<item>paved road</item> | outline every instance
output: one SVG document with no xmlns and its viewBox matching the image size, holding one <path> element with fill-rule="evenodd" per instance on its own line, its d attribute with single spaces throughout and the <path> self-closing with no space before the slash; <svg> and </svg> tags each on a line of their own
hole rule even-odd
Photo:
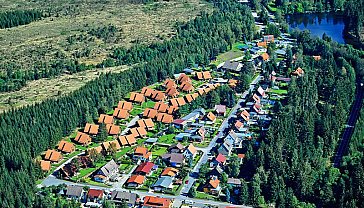
<svg viewBox="0 0 364 208">
<path fill-rule="evenodd" d="M 199 170 L 202 164 L 205 164 L 208 160 L 208 154 L 211 150 L 212 148 L 216 146 L 216 142 L 217 140 L 222 134 L 228 126 L 228 122 L 231 117 L 237 113 L 237 112 L 240 108 L 242 103 L 245 102 L 245 98 L 250 92 L 254 90 L 256 84 L 262 79 L 262 75 L 258 75 L 251 83 L 249 89 L 245 91 L 242 95 L 242 98 L 239 99 L 237 103 L 231 111 L 229 115 L 223 122 L 220 127 L 218 131 L 219 133 L 213 138 L 208 147 L 203 149 L 203 155 L 195 166 L 192 172 L 199 172 Z M 187 181 L 188 179 L 188 184 L 183 187 L 180 193 L 186 195 L 189 191 L 194 183 L 197 179 L 189 175 Z"/>
<path fill-rule="evenodd" d="M 363 104 L 364 92 L 364 88 L 363 86 L 359 86 L 357 92 L 356 98 L 353 104 L 346 127 L 342 135 L 339 147 L 338 148 L 336 155 L 334 159 L 334 167 L 339 167 L 343 156 L 345 155 L 348 149 L 351 138 L 355 128 L 354 129 L 357 120 L 359 116 L 360 111 Z"/>
<path fill-rule="evenodd" d="M 125 135 L 130 129 L 130 127 L 134 126 L 139 119 L 139 116 L 137 115 L 127 124 L 127 128 L 122 131 L 120 135 Z"/>
</svg>

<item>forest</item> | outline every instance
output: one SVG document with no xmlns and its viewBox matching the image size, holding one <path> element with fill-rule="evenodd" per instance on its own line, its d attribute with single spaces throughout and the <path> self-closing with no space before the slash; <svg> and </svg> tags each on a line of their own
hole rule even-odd
<svg viewBox="0 0 364 208">
<path fill-rule="evenodd" d="M 87 117 L 96 117 L 100 109 L 110 108 L 128 92 L 139 89 L 180 71 L 192 63 L 208 63 L 210 58 L 225 50 L 244 34 L 249 41 L 253 36 L 254 30 L 254 20 L 248 7 L 240 5 L 233 0 L 224 1 L 210 0 L 218 9 L 211 14 L 204 14 L 192 21 L 179 27 L 177 36 L 166 42 L 149 46 L 138 46 L 142 49 L 130 49 L 137 51 L 130 59 L 129 63 L 143 61 L 148 63 L 142 63 L 130 70 L 117 74 L 106 74 L 67 96 L 15 110 L 10 111 L 0 115 L 0 156 L 0 170 L 2 174 L 0 181 L 0 203 L 2 207 L 30 207 L 35 206 L 46 207 L 50 199 L 46 197 L 35 196 L 35 182 L 38 176 L 42 175 L 39 167 L 34 164 L 34 159 L 49 147 L 54 145 L 63 137 L 70 134 L 76 127 L 84 125 Z M 119 61 L 110 57 L 110 63 Z M 126 59 L 120 56 L 121 61 Z"/>
<path fill-rule="evenodd" d="M 35 10 L 17 10 L 15 11 L 9 11 L 0 13 L 0 27 L 1 29 L 15 27 L 21 25 L 25 25 L 37 20 L 41 19 L 44 16 L 41 11 Z"/>
</svg>

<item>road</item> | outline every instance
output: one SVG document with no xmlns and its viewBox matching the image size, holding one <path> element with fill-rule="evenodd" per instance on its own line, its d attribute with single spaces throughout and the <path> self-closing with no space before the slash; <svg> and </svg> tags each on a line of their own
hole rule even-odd
<svg viewBox="0 0 364 208">
<path fill-rule="evenodd" d="M 357 120 L 359 116 L 361 108 L 363 104 L 364 92 L 364 87 L 362 86 L 358 86 L 357 94 L 350 113 L 346 128 L 345 128 L 341 138 L 340 144 L 336 153 L 334 160 L 334 167 L 339 167 L 343 156 L 345 155 L 348 149 L 351 138 L 355 128 L 354 129 Z"/>
<path fill-rule="evenodd" d="M 127 124 L 127 128 L 123 130 L 120 134 L 121 135 L 125 135 L 130 129 L 130 127 L 134 126 L 139 119 L 139 116 L 137 115 Z"/>
<path fill-rule="evenodd" d="M 231 111 L 229 115 L 223 122 L 220 127 L 218 131 L 219 132 L 212 140 L 207 148 L 201 149 L 203 151 L 203 155 L 195 166 L 192 172 L 199 172 L 199 170 L 202 164 L 205 164 L 208 160 L 208 154 L 211 150 L 212 148 L 216 146 L 216 142 L 217 140 L 222 134 L 228 126 L 228 122 L 231 117 L 236 114 L 237 110 L 239 110 L 241 106 L 242 103 L 245 102 L 245 98 L 250 92 L 254 90 L 256 84 L 262 79 L 262 75 L 258 75 L 251 83 L 249 89 L 248 89 L 243 93 L 241 97 Z M 189 175 L 187 181 L 188 179 L 188 184 L 182 188 L 181 193 L 186 195 L 189 191 L 197 179 Z"/>
</svg>

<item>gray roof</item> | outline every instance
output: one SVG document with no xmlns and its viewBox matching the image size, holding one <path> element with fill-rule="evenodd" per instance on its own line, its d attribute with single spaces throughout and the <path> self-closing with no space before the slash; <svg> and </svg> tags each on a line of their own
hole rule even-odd
<svg viewBox="0 0 364 208">
<path fill-rule="evenodd" d="M 153 143 L 157 142 L 158 138 L 150 138 L 145 141 L 145 142 L 149 143 Z"/>
<path fill-rule="evenodd" d="M 236 71 L 240 71 L 241 69 L 241 64 L 238 62 L 226 61 L 223 66 L 224 69 L 232 70 Z"/>
<path fill-rule="evenodd" d="M 185 147 L 179 142 L 176 144 L 171 145 L 168 149 L 170 150 L 173 149 L 177 149 L 181 151 L 184 150 Z"/>
<path fill-rule="evenodd" d="M 109 176 L 112 173 L 119 168 L 119 167 L 113 159 L 110 161 L 100 169 L 104 174 L 105 176 Z"/>
<path fill-rule="evenodd" d="M 116 201 L 124 201 L 128 203 L 135 204 L 136 201 L 138 197 L 137 198 L 137 194 L 133 193 L 117 191 L 113 191 L 111 196 L 111 200 Z"/>
<path fill-rule="evenodd" d="M 228 184 L 230 184 L 241 185 L 241 181 L 239 179 L 235 178 L 228 178 L 227 183 Z"/>
<path fill-rule="evenodd" d="M 218 150 L 218 152 L 224 155 L 228 155 L 232 148 L 233 148 L 233 144 L 230 143 L 230 140 L 225 140 L 225 141 L 220 147 Z"/>
<path fill-rule="evenodd" d="M 171 163 L 177 163 L 182 164 L 184 160 L 184 157 L 182 153 L 167 153 L 163 155 L 162 158 L 169 161 Z"/>
<path fill-rule="evenodd" d="M 153 186 L 154 187 L 160 187 L 167 188 L 171 185 L 173 181 L 171 177 L 167 176 L 162 176 L 162 178 L 161 176 Z"/>
<path fill-rule="evenodd" d="M 83 191 L 83 187 L 82 186 L 74 185 L 69 185 L 68 187 L 67 185 L 66 195 L 68 196 L 72 196 L 81 197 Z"/>
</svg>

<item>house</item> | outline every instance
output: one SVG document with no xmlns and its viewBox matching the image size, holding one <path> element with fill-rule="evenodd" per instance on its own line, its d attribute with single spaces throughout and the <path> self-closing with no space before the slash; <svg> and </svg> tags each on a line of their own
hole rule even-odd
<svg viewBox="0 0 364 208">
<path fill-rule="evenodd" d="M 221 190 L 220 181 L 220 180 L 216 178 L 218 177 L 212 177 L 204 187 L 203 189 L 205 193 L 211 194 L 214 195 L 219 195 Z"/>
<path fill-rule="evenodd" d="M 260 99 L 258 95 L 256 94 L 253 95 L 253 99 L 256 103 L 260 103 Z"/>
<path fill-rule="evenodd" d="M 112 140 L 114 141 L 108 141 L 101 143 L 101 147 L 103 148 L 104 153 L 108 153 L 106 152 L 110 151 L 110 145 L 113 148 L 115 148 L 115 150 L 119 150 L 121 147 L 118 141 L 116 140 Z"/>
<path fill-rule="evenodd" d="M 77 168 L 75 164 L 73 163 L 67 163 L 58 170 L 58 175 L 59 173 L 58 177 L 60 177 L 62 179 L 70 179 L 74 176 L 75 176 L 77 172 Z"/>
<path fill-rule="evenodd" d="M 192 143 L 185 149 L 185 150 L 183 154 L 185 157 L 186 158 L 194 158 L 197 152 L 197 150 Z"/>
<path fill-rule="evenodd" d="M 131 111 L 133 108 L 133 106 L 131 102 L 123 101 L 119 101 L 117 108 L 119 109 L 128 110 L 126 111 Z"/>
<path fill-rule="evenodd" d="M 244 123 L 239 120 L 237 120 L 234 126 L 237 130 L 237 131 L 241 132 L 244 131 L 245 127 L 244 128 Z"/>
<path fill-rule="evenodd" d="M 142 208 L 171 208 L 172 206 L 172 200 L 165 198 L 150 196 L 145 196 L 144 198 L 144 202 Z"/>
<path fill-rule="evenodd" d="M 250 113 L 246 110 L 245 109 L 241 112 L 240 116 L 244 119 L 244 121 L 248 122 L 250 119 Z"/>
<path fill-rule="evenodd" d="M 192 69 L 190 68 L 186 68 L 182 71 L 185 72 L 187 74 L 193 74 L 196 72 Z"/>
<path fill-rule="evenodd" d="M 139 200 L 140 200 L 137 194 L 128 192 L 116 191 L 112 191 L 111 197 L 110 200 L 111 201 L 116 204 L 121 204 L 124 202 L 126 202 L 129 207 L 135 207 L 138 202 L 139 204 Z"/>
<path fill-rule="evenodd" d="M 161 176 L 165 176 L 174 177 L 179 173 L 179 170 L 175 168 L 171 167 L 168 167 L 166 168 L 162 171 Z"/>
<path fill-rule="evenodd" d="M 189 76 L 183 73 L 181 73 L 177 79 L 178 83 L 183 84 L 181 83 L 187 82 L 191 83 L 192 81 Z"/>
<path fill-rule="evenodd" d="M 315 61 L 317 61 L 321 60 L 321 56 L 317 55 L 318 56 L 313 55 L 315 56 L 311 56 L 313 57 Z"/>
<path fill-rule="evenodd" d="M 95 189 L 90 188 L 87 194 L 87 201 L 90 202 L 100 203 L 103 200 L 104 196 L 104 192 L 103 190 Z"/>
<path fill-rule="evenodd" d="M 86 123 L 84 130 L 84 134 L 85 133 L 93 135 L 97 135 L 97 133 L 98 135 L 99 125 L 92 124 Z"/>
<path fill-rule="evenodd" d="M 166 94 L 164 92 L 158 91 L 155 90 L 152 94 L 151 97 L 153 99 L 156 101 L 164 101 L 164 100 L 166 96 Z"/>
<path fill-rule="evenodd" d="M 90 144 L 91 142 L 91 138 L 88 134 L 81 132 L 77 132 L 77 134 L 75 138 L 74 137 L 74 141 L 75 141 L 80 144 L 84 146 L 86 146 Z"/>
<path fill-rule="evenodd" d="M 148 130 L 153 130 L 155 125 L 153 121 L 149 118 L 150 119 L 141 119 L 137 121 L 138 126 L 141 127 L 142 127 Z"/>
<path fill-rule="evenodd" d="M 145 179 L 145 176 L 143 175 L 133 175 L 127 180 L 126 185 L 127 187 L 136 188 L 140 186 L 144 183 Z"/>
<path fill-rule="evenodd" d="M 257 103 L 256 102 L 253 106 L 253 110 L 257 113 L 260 113 L 261 111 L 261 105 Z"/>
<path fill-rule="evenodd" d="M 257 42 L 256 46 L 258 47 L 262 47 L 266 48 L 267 46 L 267 42 Z"/>
<path fill-rule="evenodd" d="M 156 118 L 156 117 L 158 113 L 158 111 L 154 109 L 148 108 L 147 107 L 143 113 L 143 117 L 149 118 L 153 119 Z"/>
<path fill-rule="evenodd" d="M 215 105 L 214 111 L 216 112 L 218 116 L 225 116 L 226 114 L 226 106 L 224 105 Z"/>
<path fill-rule="evenodd" d="M 143 87 L 141 91 L 141 95 L 142 94 L 147 97 L 151 97 L 153 95 L 154 91 L 154 90 L 147 87 Z"/>
<path fill-rule="evenodd" d="M 110 161 L 98 170 L 94 175 L 93 179 L 98 182 L 102 182 L 102 183 L 108 180 L 109 178 L 117 173 L 118 173 L 119 167 L 113 159 Z"/>
<path fill-rule="evenodd" d="M 233 148 L 233 145 L 230 140 L 225 140 L 223 144 L 218 148 L 218 153 L 226 156 L 230 156 L 231 153 Z"/>
<path fill-rule="evenodd" d="M 154 109 L 157 110 L 159 112 L 163 113 L 167 112 L 168 108 L 169 108 L 168 104 L 161 102 L 157 102 L 156 104 L 155 102 Z"/>
<path fill-rule="evenodd" d="M 105 114 L 101 114 L 98 120 L 98 123 L 111 124 L 113 123 L 113 116 L 110 116 Z"/>
<path fill-rule="evenodd" d="M 189 82 L 186 81 L 186 82 L 181 83 L 181 86 L 180 84 L 179 88 L 181 91 L 189 93 L 193 91 L 194 89 L 193 85 Z"/>
<path fill-rule="evenodd" d="M 175 119 L 172 124 L 174 124 L 172 125 L 179 129 L 182 129 L 186 127 L 188 123 L 189 122 L 183 119 Z"/>
<path fill-rule="evenodd" d="M 204 71 L 200 72 L 196 72 L 196 78 L 199 80 L 207 80 L 212 79 L 211 73 L 208 71 Z"/>
<path fill-rule="evenodd" d="M 159 178 L 152 187 L 153 187 L 154 191 L 156 191 L 160 192 L 164 191 L 168 189 L 170 190 L 174 187 L 172 187 L 173 182 L 173 178 L 169 176 L 163 176 Z"/>
<path fill-rule="evenodd" d="M 190 141 L 200 142 L 204 140 L 206 131 L 204 127 L 202 125 L 202 127 L 190 129 L 191 130 L 186 130 L 186 132 L 191 134 L 191 136 L 189 138 Z"/>
<path fill-rule="evenodd" d="M 175 113 L 179 108 L 178 106 L 169 106 L 168 111 L 167 109 L 167 113 L 171 115 Z"/>
<path fill-rule="evenodd" d="M 157 115 L 157 119 L 156 120 L 163 123 L 168 124 L 172 123 L 173 121 L 173 116 L 165 113 L 160 113 Z"/>
<path fill-rule="evenodd" d="M 184 96 L 185 101 L 188 103 L 190 103 L 196 99 L 194 98 L 193 94 L 188 94 Z"/>
<path fill-rule="evenodd" d="M 51 162 L 50 161 L 40 160 L 40 166 L 42 171 L 48 172 L 51 168 Z"/>
<path fill-rule="evenodd" d="M 241 187 L 241 180 L 236 178 L 228 178 L 227 183 L 229 185 L 230 185 L 235 188 L 237 187 Z"/>
<path fill-rule="evenodd" d="M 230 79 L 228 83 L 228 84 L 231 88 L 235 88 L 237 86 L 238 80 L 232 79 Z"/>
<path fill-rule="evenodd" d="M 260 96 L 265 97 L 267 96 L 264 89 L 260 86 L 259 87 L 257 91 Z"/>
<path fill-rule="evenodd" d="M 176 141 L 177 140 L 178 141 L 189 140 L 189 138 L 193 135 L 190 133 L 183 132 L 178 134 L 175 136 Z"/>
<path fill-rule="evenodd" d="M 232 129 L 227 136 L 226 135 L 225 142 L 229 142 L 234 148 L 241 148 L 242 146 L 242 140 Z"/>
<path fill-rule="evenodd" d="M 177 89 L 178 88 L 172 87 L 171 88 L 167 88 L 166 93 L 167 96 L 170 97 L 175 98 L 173 97 L 178 97 L 179 93 Z"/>
<path fill-rule="evenodd" d="M 98 146 L 96 147 L 95 147 L 87 149 L 87 154 L 90 154 L 88 155 L 96 153 L 98 154 L 102 154 L 103 153 L 103 149 L 102 146 Z"/>
<path fill-rule="evenodd" d="M 185 105 L 186 103 L 183 97 L 179 97 L 181 98 L 175 98 L 170 100 L 170 104 L 173 106 L 177 106 L 179 107 Z"/>
<path fill-rule="evenodd" d="M 201 88 L 201 89 L 198 90 L 199 97 L 200 96 L 202 96 L 206 94 L 205 90 Z"/>
<path fill-rule="evenodd" d="M 131 146 L 135 144 L 136 144 L 136 140 L 134 136 L 135 135 L 130 134 L 129 135 L 119 136 L 118 141 L 121 146 L 125 146 L 127 145 Z"/>
<path fill-rule="evenodd" d="M 168 152 L 173 153 L 182 153 L 184 151 L 185 147 L 179 142 L 176 144 L 171 145 L 168 149 Z"/>
<path fill-rule="evenodd" d="M 163 85 L 166 89 L 171 88 L 176 88 L 177 86 L 175 82 L 171 79 L 166 79 L 163 84 Z"/>
<path fill-rule="evenodd" d="M 147 148 L 145 147 L 138 146 L 134 151 L 133 158 L 134 161 L 139 161 L 144 162 L 149 161 L 152 157 L 152 152 L 149 152 Z"/>
<path fill-rule="evenodd" d="M 215 78 L 211 81 L 216 84 L 216 83 L 223 84 L 224 84 L 228 83 L 228 79 L 219 78 Z"/>
<path fill-rule="evenodd" d="M 129 114 L 128 110 L 124 109 L 116 108 L 114 110 L 113 116 L 119 119 L 125 119 L 129 118 L 130 115 Z"/>
<path fill-rule="evenodd" d="M 180 167 L 184 164 L 185 160 L 184 155 L 180 153 L 167 153 L 163 155 L 162 154 L 162 159 L 171 166 L 174 167 Z"/>
<path fill-rule="evenodd" d="M 299 67 L 294 71 L 290 73 L 294 76 L 303 76 L 304 72 L 304 70 L 300 67 Z"/>
<path fill-rule="evenodd" d="M 112 124 L 107 124 L 106 127 L 106 129 L 109 135 L 118 135 L 120 132 L 121 131 L 120 126 Z"/>
<path fill-rule="evenodd" d="M 62 152 L 65 153 L 71 153 L 75 151 L 75 145 L 73 143 L 62 140 L 61 142 L 60 140 L 60 142 L 57 149 Z"/>
<path fill-rule="evenodd" d="M 133 102 L 139 103 L 143 103 L 145 100 L 145 98 L 143 94 L 134 92 L 131 92 L 129 100 Z"/>
<path fill-rule="evenodd" d="M 45 155 L 44 160 L 50 161 L 51 162 L 55 162 L 57 163 L 61 161 L 62 159 L 63 158 L 61 153 L 56 151 L 57 150 L 47 150 Z"/>
<path fill-rule="evenodd" d="M 216 119 L 216 116 L 211 112 L 209 112 L 205 117 L 205 119 L 211 123 L 215 123 Z"/>
<path fill-rule="evenodd" d="M 88 156 L 78 156 L 77 159 L 77 163 L 78 163 L 80 168 L 88 168 L 93 166 L 93 162 L 91 158 Z"/>
<path fill-rule="evenodd" d="M 224 166 L 227 160 L 226 156 L 224 156 L 224 155 L 220 153 L 213 161 L 213 162 L 215 166 L 218 165 Z"/>
<path fill-rule="evenodd" d="M 274 35 L 264 35 L 263 37 L 263 41 L 266 42 L 274 42 Z"/>
<path fill-rule="evenodd" d="M 243 64 L 235 61 L 226 61 L 222 67 L 223 70 L 231 71 L 236 72 L 240 72 L 243 66 Z"/>
<path fill-rule="evenodd" d="M 260 59 L 264 61 L 266 61 L 270 58 L 269 57 L 268 53 L 262 53 L 264 54 L 260 55 Z"/>
<path fill-rule="evenodd" d="M 76 185 L 68 185 L 66 189 L 66 193 L 64 194 L 68 197 L 66 198 L 72 199 L 78 201 L 80 201 L 83 197 L 84 191 L 82 186 Z"/>
<path fill-rule="evenodd" d="M 141 164 L 136 168 L 137 169 L 133 172 L 136 174 L 146 176 L 144 175 L 148 175 L 152 172 L 154 165 L 154 163 L 150 162 L 145 162 Z"/>
<path fill-rule="evenodd" d="M 136 128 L 131 128 L 130 130 L 130 134 L 134 136 L 135 138 L 139 137 L 143 138 L 147 136 L 147 130 L 146 132 L 145 128 L 141 127 L 134 127 Z"/>
<path fill-rule="evenodd" d="M 196 120 L 202 116 L 205 116 L 206 112 L 206 110 L 202 108 L 198 108 L 194 110 L 190 113 L 182 118 L 182 119 L 187 121 L 190 122 L 196 122 Z"/>
</svg>

